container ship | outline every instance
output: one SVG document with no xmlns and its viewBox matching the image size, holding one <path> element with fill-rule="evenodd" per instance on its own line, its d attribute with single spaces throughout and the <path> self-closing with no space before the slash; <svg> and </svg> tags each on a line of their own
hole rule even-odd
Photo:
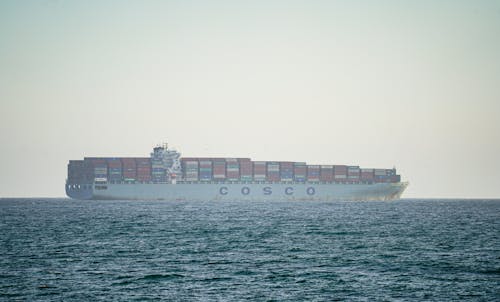
<svg viewBox="0 0 500 302">
<path fill-rule="evenodd" d="M 86 157 L 82 160 L 70 160 L 68 164 L 68 175 L 65 188 L 68 196 L 75 199 L 114 200 L 145 200 L 200 201 L 234 200 L 265 201 L 281 200 L 286 201 L 352 201 L 393 200 L 399 198 L 409 183 L 402 181 L 395 168 L 387 169 L 359 168 L 359 166 L 339 165 L 310 165 L 304 162 L 276 161 L 253 161 L 249 158 L 235 158 L 181 157 L 180 153 L 164 144 L 154 148 L 149 157 Z"/>
</svg>

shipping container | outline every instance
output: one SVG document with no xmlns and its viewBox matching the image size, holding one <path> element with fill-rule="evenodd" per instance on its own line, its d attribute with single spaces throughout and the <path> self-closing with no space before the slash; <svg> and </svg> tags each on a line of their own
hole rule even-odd
<svg viewBox="0 0 500 302">
<path fill-rule="evenodd" d="M 253 173 L 253 166 L 251 161 L 242 161 L 244 162 L 240 162 L 240 174 L 242 179 L 245 178 L 244 180 L 251 180 Z"/>
<path fill-rule="evenodd" d="M 333 170 L 333 166 L 331 165 L 323 165 L 321 166 L 320 167 L 320 173 L 319 180 L 323 182 L 329 182 L 333 181 L 334 177 Z"/>
<path fill-rule="evenodd" d="M 151 167 L 151 159 L 149 158 L 137 158 L 135 159 L 136 163 L 136 166 L 139 167 Z"/>
<path fill-rule="evenodd" d="M 361 172 L 360 168 L 356 166 L 350 166 L 349 168 L 348 166 L 347 176 L 348 180 L 353 182 L 357 182 L 360 180 Z"/>
<path fill-rule="evenodd" d="M 106 161 L 108 168 L 121 168 L 122 166 L 122 162 L 120 158 L 107 158 Z"/>
<path fill-rule="evenodd" d="M 275 177 L 272 172 L 277 173 L 278 177 L 279 177 L 280 166 L 279 162 L 267 162 L 266 167 L 267 165 L 267 173 L 268 179 L 272 178 L 274 179 L 270 181 L 274 181 Z"/>
<path fill-rule="evenodd" d="M 318 165 L 308 165 L 307 168 L 307 180 L 310 181 L 319 181 L 320 171 L 320 166 Z"/>
<path fill-rule="evenodd" d="M 133 165 L 134 166 L 136 165 L 136 161 L 135 158 L 121 158 L 122 164 L 124 166 L 129 166 Z"/>
<path fill-rule="evenodd" d="M 307 167 L 306 163 L 302 162 L 298 162 L 294 163 L 294 180 L 299 182 L 303 182 L 306 181 L 307 175 Z"/>
<path fill-rule="evenodd" d="M 263 161 L 257 161 L 253 162 L 253 176 L 254 180 L 259 181 L 264 181 L 266 180 L 267 168 L 267 163 Z"/>
<path fill-rule="evenodd" d="M 360 170 L 360 179 L 363 181 L 370 181 L 374 179 L 374 169 L 370 169 L 365 168 L 361 169 Z"/>
<path fill-rule="evenodd" d="M 337 175 L 347 175 L 347 166 L 343 165 L 334 165 L 334 174 Z"/>
<path fill-rule="evenodd" d="M 393 176 L 381 175 L 375 175 L 374 180 L 375 182 L 380 183 L 386 183 L 391 182 L 391 177 Z"/>
<path fill-rule="evenodd" d="M 227 179 L 226 178 L 226 164 L 225 159 L 221 158 L 216 158 L 212 159 L 213 179 L 218 181 Z"/>
<path fill-rule="evenodd" d="M 236 181 L 240 179 L 240 168 L 239 163 L 236 158 L 226 158 L 226 179 L 230 181 Z"/>
</svg>

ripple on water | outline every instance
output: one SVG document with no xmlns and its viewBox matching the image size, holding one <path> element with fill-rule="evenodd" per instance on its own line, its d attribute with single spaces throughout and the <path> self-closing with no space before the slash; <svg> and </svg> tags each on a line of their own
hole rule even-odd
<svg viewBox="0 0 500 302">
<path fill-rule="evenodd" d="M 2 199 L 0 205 L 0 300 L 41 301 L 200 300 L 274 300 L 279 301 L 316 300 L 320 301 L 363 300 L 427 300 L 450 301 L 462 300 L 495 301 L 500 295 L 500 201 L 475 201 L 411 200 L 392 202 L 354 203 L 333 203 L 311 202 L 306 203 L 174 202 L 83 201 L 26 199 Z"/>
</svg>

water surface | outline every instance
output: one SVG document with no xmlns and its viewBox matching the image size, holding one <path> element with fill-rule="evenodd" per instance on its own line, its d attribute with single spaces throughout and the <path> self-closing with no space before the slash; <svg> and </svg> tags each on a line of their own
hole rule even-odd
<svg viewBox="0 0 500 302">
<path fill-rule="evenodd" d="M 411 300 L 416 301 L 498 301 L 500 296 L 500 200 L 406 200 L 391 202 L 278 202 L 271 203 L 126 201 L 78 201 L 66 199 L 1 199 L 0 207 L 0 301 L 101 301 L 146 300 L 261 301 L 330 301 L 334 300 L 371 301 Z"/>
</svg>

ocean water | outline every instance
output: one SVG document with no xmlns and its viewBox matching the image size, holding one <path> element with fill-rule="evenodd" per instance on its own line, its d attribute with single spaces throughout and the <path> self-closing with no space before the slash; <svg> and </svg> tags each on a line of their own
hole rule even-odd
<svg viewBox="0 0 500 302">
<path fill-rule="evenodd" d="M 500 301 L 500 200 L 405 200 L 390 202 L 278 202 L 271 203 L 128 201 L 78 201 L 66 199 L 0 199 L 0 301 L 316 301 Z"/>
</svg>

